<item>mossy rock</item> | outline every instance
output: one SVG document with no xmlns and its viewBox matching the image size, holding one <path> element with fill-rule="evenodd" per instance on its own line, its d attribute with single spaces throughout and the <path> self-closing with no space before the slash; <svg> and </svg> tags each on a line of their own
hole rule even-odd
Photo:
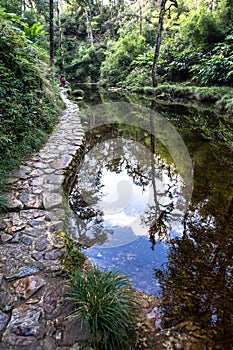
<svg viewBox="0 0 233 350">
<path fill-rule="evenodd" d="M 84 91 L 80 89 L 77 89 L 72 91 L 72 95 L 75 97 L 83 97 L 84 95 Z"/>
</svg>

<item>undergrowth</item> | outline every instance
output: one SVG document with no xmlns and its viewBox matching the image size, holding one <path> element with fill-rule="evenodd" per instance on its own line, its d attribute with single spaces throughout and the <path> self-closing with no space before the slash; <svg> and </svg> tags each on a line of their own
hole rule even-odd
<svg viewBox="0 0 233 350">
<path fill-rule="evenodd" d="M 228 87 L 202 87 L 194 86 L 186 84 L 161 84 L 157 87 L 145 86 L 144 87 L 140 86 L 128 87 L 129 90 L 133 92 L 151 95 L 155 96 L 155 98 L 166 98 L 174 100 L 175 99 L 179 99 L 196 100 L 200 102 L 209 103 L 215 105 L 218 109 L 227 113 L 232 113 L 233 107 L 233 92 L 232 88 Z"/>
<path fill-rule="evenodd" d="M 57 89 L 51 77 L 50 79 L 51 70 L 48 64 L 46 52 L 27 38 L 21 28 L 21 20 L 17 15 L 5 13 L 4 9 L 0 7 L 0 28 L 1 32 L 0 41 L 0 211 L 6 208 L 7 203 L 4 198 L 4 191 L 6 184 L 7 178 L 11 170 L 18 167 L 21 161 L 33 152 L 38 150 L 41 145 L 46 139 L 47 135 L 50 134 L 56 122 L 62 107 Z"/>
<path fill-rule="evenodd" d="M 123 350 L 131 349 L 133 344 L 136 340 L 133 335 L 133 330 L 135 326 L 134 309 L 135 305 L 135 301 L 128 278 L 114 271 L 107 271 L 101 272 L 94 266 L 81 271 L 78 269 L 72 273 L 66 299 L 75 303 L 76 307 L 72 314 L 75 317 L 82 317 L 83 321 L 89 327 L 91 334 L 92 346 L 97 350 Z"/>
</svg>

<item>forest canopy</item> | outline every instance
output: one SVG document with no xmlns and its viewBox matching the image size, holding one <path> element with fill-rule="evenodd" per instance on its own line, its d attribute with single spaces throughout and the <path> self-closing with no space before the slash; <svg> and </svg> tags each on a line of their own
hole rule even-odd
<svg viewBox="0 0 233 350">
<path fill-rule="evenodd" d="M 219 1 L 214 0 L 204 1 L 177 1 L 177 8 L 172 1 L 158 1 L 110 2 L 106 4 L 89 0 L 88 2 L 72 1 L 72 5 L 65 7 L 66 11 L 62 18 L 62 25 L 64 34 L 65 60 L 67 67 L 67 73 L 70 79 L 77 79 L 81 82 L 98 82 L 114 86 L 141 85 L 151 85 L 151 70 L 158 31 L 158 25 L 161 7 L 163 2 L 165 3 L 162 38 L 158 64 L 158 82 L 190 82 L 203 86 L 215 85 L 220 86 L 227 85 L 232 86 L 233 80 L 233 58 L 232 54 L 233 36 L 232 22 L 233 2 L 225 0 Z M 75 23 L 75 30 L 71 23 Z"/>
<path fill-rule="evenodd" d="M 119 0 L 114 1 L 84 0 L 1 0 L 0 4 L 5 7 L 7 12 L 13 12 L 25 19 L 25 29 L 32 30 L 33 26 L 43 26 L 43 30 L 47 33 L 47 40 L 38 40 L 38 44 L 48 50 L 51 39 L 51 5 L 52 9 L 54 61 L 57 72 L 64 71 L 70 82 L 95 83 L 112 86 L 140 86 L 151 85 L 151 71 L 160 28 L 161 32 L 161 45 L 158 52 L 157 73 L 158 83 L 170 82 L 174 83 L 190 83 L 202 86 L 233 86 L 233 0 L 208 0 L 204 1 L 192 0 L 160 0 L 156 1 L 146 0 L 129 1 Z"/>
</svg>

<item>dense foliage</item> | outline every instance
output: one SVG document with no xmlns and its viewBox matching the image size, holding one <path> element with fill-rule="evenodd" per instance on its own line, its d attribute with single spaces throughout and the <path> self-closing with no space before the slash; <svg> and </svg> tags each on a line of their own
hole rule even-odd
<svg viewBox="0 0 233 350">
<path fill-rule="evenodd" d="M 76 57 L 71 64 L 66 66 L 66 72 L 69 76 L 69 81 L 75 83 L 79 82 L 84 83 L 84 82 L 89 83 L 95 83 L 99 81 L 100 75 L 100 69 L 102 61 L 104 61 L 106 53 L 105 52 L 105 47 L 102 45 L 94 46 L 87 46 L 89 47 L 84 46 L 82 50 L 78 52 Z"/>
<path fill-rule="evenodd" d="M 0 9 L 0 99 L 0 152 L 1 156 L 0 177 L 0 191 L 9 169 L 17 165 L 19 159 L 37 148 L 45 138 L 47 133 L 51 131 L 59 112 L 56 106 L 55 95 L 52 93 L 51 84 L 46 75 L 49 71 L 46 62 L 46 55 L 44 50 L 40 48 L 34 43 L 42 31 L 42 27 L 35 25 L 32 28 L 21 21 L 17 15 L 5 13 L 4 9 Z"/>
<path fill-rule="evenodd" d="M 134 59 L 142 52 L 146 49 L 145 40 L 140 34 L 136 32 L 131 33 L 120 37 L 118 41 L 115 42 L 110 46 L 109 51 L 105 60 L 101 66 L 101 80 L 102 84 L 108 85 L 109 84 L 114 85 L 126 79 L 132 69 L 131 64 Z"/>
<path fill-rule="evenodd" d="M 97 0 L 54 0 L 54 8 L 51 10 L 49 0 L 0 0 L 0 152 L 1 156 L 0 171 L 0 208 L 5 205 L 1 197 L 5 179 L 11 168 L 18 165 L 19 159 L 38 148 L 52 129 L 59 114 L 58 98 L 52 77 L 54 72 L 59 73 L 65 71 L 68 82 L 72 85 L 79 83 L 99 83 L 106 86 L 130 87 L 134 91 L 155 93 L 151 86 L 151 68 L 154 61 L 159 18 L 161 14 L 161 2 L 165 3 L 162 38 L 158 61 L 158 77 L 159 85 L 156 90 L 158 94 L 167 94 L 170 98 L 193 97 L 201 101 L 218 102 L 218 106 L 224 106 L 224 111 L 233 111 L 233 97 L 232 93 L 233 79 L 233 0 L 177 0 L 177 6 L 170 7 L 172 0 L 157 1 L 141 0 L 125 2 L 121 0 L 105 2 Z M 133 324 L 133 300 L 128 280 L 113 272 L 102 273 L 95 268 L 82 272 L 73 270 L 68 294 L 71 301 L 75 303 L 75 315 L 83 317 L 91 331 L 94 349 L 130 349 L 131 331 Z M 189 120 L 189 125 L 193 124 L 196 130 L 200 128 L 206 140 L 219 134 L 220 141 L 232 149 L 232 135 L 221 121 L 211 128 L 206 126 L 206 119 Z M 78 249 L 69 247 L 68 251 L 67 268 L 83 261 Z M 54 43 L 54 67 L 48 67 L 48 54 L 50 43 Z M 173 269 L 163 277 L 164 281 L 171 280 Z M 47 37 L 54 21 L 54 37 Z M 51 11 L 54 16 L 51 22 Z"/>
<path fill-rule="evenodd" d="M 151 85 L 151 70 L 156 39 L 160 0 L 153 3 L 147 1 L 124 4 L 120 2 L 105 4 L 91 0 L 87 1 L 73 0 L 64 13 L 62 22 L 64 37 L 64 46 L 67 47 L 66 53 L 67 73 L 70 80 L 78 79 L 79 82 L 99 82 L 104 85 L 117 86 L 140 86 Z M 232 31 L 232 20 L 233 6 L 232 1 L 227 0 L 202 2 L 182 0 L 177 2 L 178 7 L 170 7 L 172 2 L 167 0 L 164 21 L 161 47 L 158 65 L 159 82 L 169 82 L 190 83 L 203 86 L 232 86 L 233 80 Z M 68 49 L 72 45 L 72 50 Z"/>
<path fill-rule="evenodd" d="M 233 58 L 232 54 L 233 36 L 233 5 L 232 0 L 212 0 L 200 1 L 177 0 L 177 7 L 172 0 L 158 0 L 152 3 L 148 0 L 124 2 L 120 1 L 101 2 L 97 0 L 76 0 L 62 1 L 56 0 L 54 4 L 55 46 L 55 57 L 56 69 L 59 71 L 63 70 L 61 57 L 61 45 L 64 52 L 65 67 L 68 80 L 73 81 L 94 83 L 99 82 L 104 85 L 117 86 L 140 86 L 151 85 L 151 71 L 156 40 L 158 20 L 162 3 L 165 4 L 162 38 L 158 64 L 158 79 L 160 83 L 168 82 L 189 83 L 205 86 L 233 86 Z M 26 20 L 25 31 L 34 26 L 34 32 L 40 28 L 39 24 L 44 23 L 44 30 L 49 31 L 49 0 L 15 1 L 1 0 L 0 4 L 6 8 L 8 12 L 14 12 L 18 15 L 22 15 Z M 48 39 L 41 43 L 48 50 Z M 34 34 L 31 28 L 30 40 Z"/>
</svg>

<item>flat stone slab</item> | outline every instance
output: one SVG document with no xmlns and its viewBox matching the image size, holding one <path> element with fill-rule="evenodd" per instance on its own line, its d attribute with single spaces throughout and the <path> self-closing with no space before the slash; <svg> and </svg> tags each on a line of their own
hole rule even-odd
<svg viewBox="0 0 233 350">
<path fill-rule="evenodd" d="M 31 276 L 27 277 L 20 279 L 13 283 L 13 287 L 15 288 L 15 293 L 16 293 L 22 297 L 23 299 L 27 299 L 31 297 L 34 294 L 41 288 L 46 284 L 45 280 L 42 278 L 38 276 Z"/>
<path fill-rule="evenodd" d="M 46 193 L 44 194 L 43 195 L 43 204 L 44 208 L 48 211 L 54 208 L 63 208 L 64 206 L 64 201 L 62 195 L 58 193 Z"/>
<path fill-rule="evenodd" d="M 10 321 L 7 326 L 5 333 L 4 331 L 2 342 L 7 344 L 14 345 L 18 345 L 25 346 L 35 342 L 40 336 L 41 331 L 39 321 L 40 318 L 43 313 L 43 309 L 41 307 L 32 305 L 22 304 L 22 305 L 14 309 L 12 313 Z"/>
</svg>

